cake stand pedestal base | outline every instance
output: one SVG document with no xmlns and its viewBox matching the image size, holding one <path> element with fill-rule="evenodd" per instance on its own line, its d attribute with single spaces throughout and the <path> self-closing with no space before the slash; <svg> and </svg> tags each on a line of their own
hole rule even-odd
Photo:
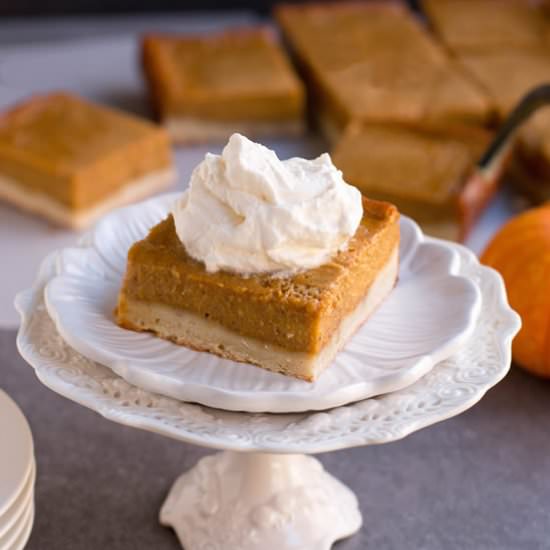
<svg viewBox="0 0 550 550">
<path fill-rule="evenodd" d="M 230 452 L 226 451 L 202 458 L 194 467 L 176 480 L 160 512 L 160 523 L 174 528 L 185 550 L 232 550 L 328 550 L 336 540 L 349 536 L 358 531 L 362 523 L 357 500 L 351 490 L 325 471 L 318 459 L 303 455 L 294 455 Z"/>
</svg>

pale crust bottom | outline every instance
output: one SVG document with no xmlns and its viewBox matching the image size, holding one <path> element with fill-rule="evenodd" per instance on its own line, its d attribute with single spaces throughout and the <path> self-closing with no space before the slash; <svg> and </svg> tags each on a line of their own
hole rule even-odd
<svg viewBox="0 0 550 550">
<path fill-rule="evenodd" d="M 107 199 L 96 204 L 91 208 L 75 210 L 70 209 L 58 201 L 43 193 L 31 191 L 23 184 L 11 178 L 0 174 L 0 200 L 5 200 L 26 211 L 37 214 L 59 225 L 75 229 L 81 229 L 86 227 L 114 208 L 139 200 L 170 185 L 176 179 L 176 172 L 172 167 L 150 173 L 140 178 L 131 181 L 111 194 Z"/>
<path fill-rule="evenodd" d="M 388 262 L 375 279 L 364 299 L 352 313 L 345 317 L 327 345 L 316 355 L 292 351 L 251 338 L 244 337 L 216 323 L 184 310 L 160 304 L 130 299 L 126 299 L 125 317 L 118 322 L 126 328 L 142 331 L 150 331 L 163 338 L 199 351 L 206 351 L 228 359 L 253 364 L 265 369 L 309 381 L 314 381 L 326 367 L 328 367 L 336 355 L 392 290 L 397 279 L 398 269 L 398 252 L 397 247 Z"/>
<path fill-rule="evenodd" d="M 249 121 L 217 122 L 188 117 L 166 117 L 163 121 L 163 125 L 168 132 L 173 142 L 180 144 L 201 143 L 213 141 L 225 142 L 233 133 L 238 132 L 250 138 L 286 136 L 302 136 L 305 131 L 305 123 L 300 119 L 271 122 L 259 121 Z"/>
</svg>

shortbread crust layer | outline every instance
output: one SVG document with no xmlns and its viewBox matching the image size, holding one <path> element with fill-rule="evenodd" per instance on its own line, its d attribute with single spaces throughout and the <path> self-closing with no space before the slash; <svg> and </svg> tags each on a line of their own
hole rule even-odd
<svg viewBox="0 0 550 550">
<path fill-rule="evenodd" d="M 217 323 L 185 310 L 163 304 L 146 302 L 130 297 L 126 298 L 123 319 L 119 319 L 119 323 L 126 328 L 141 331 L 150 331 L 163 338 L 196 350 L 209 352 L 231 360 L 254 364 L 265 369 L 309 381 L 314 381 L 324 369 L 328 367 L 336 355 L 345 345 L 353 335 L 390 293 L 396 282 L 398 273 L 398 253 L 397 245 L 390 258 L 373 281 L 366 295 L 356 308 L 344 318 L 327 343 L 319 353 L 313 354 L 286 350 L 280 346 L 269 344 L 254 338 L 246 337 L 228 329 Z"/>
<path fill-rule="evenodd" d="M 190 117 L 176 117 L 172 116 L 164 119 L 163 124 L 173 142 L 181 144 L 188 143 L 197 143 L 213 141 L 226 141 L 233 133 L 237 132 L 252 138 L 282 136 L 282 135 L 296 137 L 303 135 L 305 131 L 305 123 L 300 119 L 275 121 L 277 122 L 241 120 L 229 122 L 211 121 Z"/>
<path fill-rule="evenodd" d="M 175 180 L 176 174 L 174 169 L 170 168 L 153 172 L 129 182 L 112 193 L 104 200 L 98 202 L 87 208 L 75 209 L 70 208 L 50 196 L 40 192 L 28 189 L 24 184 L 6 176 L 0 174 L 0 200 L 4 199 L 23 210 L 40 215 L 56 224 L 76 229 L 81 229 L 86 227 L 114 208 L 139 200 L 170 185 Z"/>
</svg>

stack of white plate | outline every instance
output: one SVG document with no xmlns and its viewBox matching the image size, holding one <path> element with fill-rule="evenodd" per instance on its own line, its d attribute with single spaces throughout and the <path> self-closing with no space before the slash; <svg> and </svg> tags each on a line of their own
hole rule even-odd
<svg viewBox="0 0 550 550">
<path fill-rule="evenodd" d="M 32 528 L 34 517 L 34 487 L 36 475 L 36 469 L 32 436 L 29 426 L 22 412 L 9 396 L 0 389 L 0 550 L 19 550 L 23 549 L 29 537 Z"/>
</svg>

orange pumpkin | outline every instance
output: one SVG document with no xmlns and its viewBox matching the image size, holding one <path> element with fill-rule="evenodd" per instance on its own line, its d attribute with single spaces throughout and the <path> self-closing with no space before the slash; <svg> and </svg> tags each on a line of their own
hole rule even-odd
<svg viewBox="0 0 550 550">
<path fill-rule="evenodd" d="M 520 366 L 540 376 L 550 377 L 550 203 L 541 207 L 530 210 L 516 217 L 506 224 L 496 235 L 483 254 L 481 261 L 499 271 L 504 279 L 510 304 L 522 318 L 522 328 L 513 343 L 513 358 Z"/>
</svg>

